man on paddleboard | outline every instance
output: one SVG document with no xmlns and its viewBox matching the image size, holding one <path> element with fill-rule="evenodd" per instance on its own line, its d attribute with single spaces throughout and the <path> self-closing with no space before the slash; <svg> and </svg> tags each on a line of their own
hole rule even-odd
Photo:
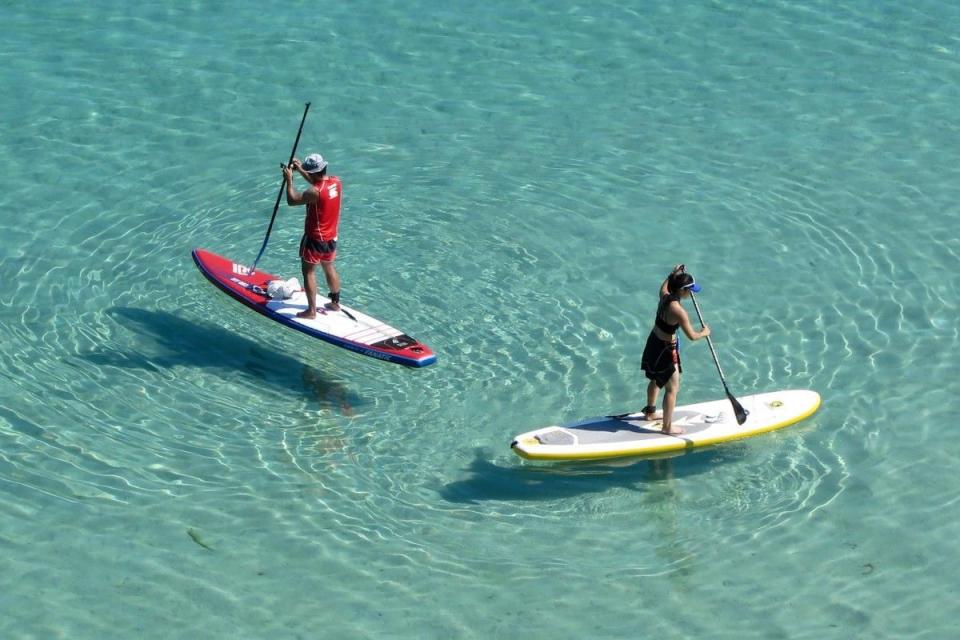
<svg viewBox="0 0 960 640">
<path fill-rule="evenodd" d="M 286 201 L 289 206 L 306 205 L 304 231 L 299 250 L 308 308 L 298 313 L 296 317 L 312 319 L 317 316 L 317 298 L 316 267 L 320 264 L 329 288 L 329 303 L 325 305 L 325 309 L 340 311 L 340 280 L 334 266 L 336 251 L 341 204 L 342 185 L 339 177 L 327 175 L 327 163 L 319 153 L 307 155 L 302 163 L 295 157 L 290 165 L 282 167 L 287 192 Z M 294 168 L 311 185 L 300 193 L 294 188 L 292 175 Z"/>
<path fill-rule="evenodd" d="M 665 388 L 662 417 L 662 432 L 668 434 L 682 434 L 684 429 L 672 427 L 672 417 L 680 386 L 682 370 L 677 339 L 675 335 L 677 328 L 681 328 L 689 340 L 696 341 L 710 335 L 710 328 L 705 325 L 701 331 L 695 330 L 681 302 L 693 293 L 699 292 L 701 288 L 682 264 L 676 266 L 661 285 L 659 302 L 653 328 L 648 338 L 642 357 L 641 366 L 650 381 L 647 388 L 647 406 L 642 410 L 647 420 L 656 420 L 656 400 L 661 388 Z"/>
</svg>

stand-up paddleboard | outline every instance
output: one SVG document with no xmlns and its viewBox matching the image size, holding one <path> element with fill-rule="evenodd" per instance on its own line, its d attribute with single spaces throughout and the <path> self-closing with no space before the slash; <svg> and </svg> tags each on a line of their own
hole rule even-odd
<svg viewBox="0 0 960 640">
<path fill-rule="evenodd" d="M 322 308 L 329 299 L 317 294 L 318 313 L 315 319 L 298 319 L 295 314 L 307 308 L 306 294 L 301 290 L 288 299 L 271 299 L 267 292 L 269 281 L 281 279 L 258 269 L 252 272 L 248 267 L 203 249 L 194 249 L 192 258 L 203 275 L 225 293 L 259 313 L 288 327 L 335 345 L 364 355 L 413 367 L 423 367 L 434 363 L 437 357 L 427 346 L 391 326 L 344 305 L 340 311 L 329 311 Z"/>
<path fill-rule="evenodd" d="M 536 460 L 583 460 L 652 455 L 685 450 L 752 436 L 792 425 L 810 416 L 819 408 L 821 401 L 818 392 L 807 390 L 789 390 L 754 395 L 738 398 L 749 414 L 744 424 L 738 425 L 729 401 L 725 399 L 678 407 L 674 411 L 673 426 L 682 428 L 686 433 L 675 435 L 663 434 L 660 421 L 646 421 L 642 413 L 592 418 L 558 426 L 545 427 L 516 436 L 510 446 L 521 457 Z"/>
</svg>

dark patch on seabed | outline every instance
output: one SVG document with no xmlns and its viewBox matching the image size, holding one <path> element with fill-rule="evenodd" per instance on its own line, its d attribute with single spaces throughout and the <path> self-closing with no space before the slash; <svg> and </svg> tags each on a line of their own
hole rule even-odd
<svg viewBox="0 0 960 640">
<path fill-rule="evenodd" d="M 214 549 L 203 541 L 195 530 L 191 529 L 187 529 L 187 533 L 193 542 L 205 549 L 209 551 L 214 551 Z"/>
</svg>

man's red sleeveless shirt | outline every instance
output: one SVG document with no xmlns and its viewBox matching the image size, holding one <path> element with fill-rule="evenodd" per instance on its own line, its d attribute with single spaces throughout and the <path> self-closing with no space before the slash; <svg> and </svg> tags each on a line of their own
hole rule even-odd
<svg viewBox="0 0 960 640">
<path fill-rule="evenodd" d="M 317 203 L 307 203 L 306 208 L 305 228 L 304 232 L 309 238 L 322 241 L 336 240 L 340 216 L 342 187 L 341 180 L 336 176 L 328 176 L 318 185 L 314 185 L 319 197 Z"/>
</svg>

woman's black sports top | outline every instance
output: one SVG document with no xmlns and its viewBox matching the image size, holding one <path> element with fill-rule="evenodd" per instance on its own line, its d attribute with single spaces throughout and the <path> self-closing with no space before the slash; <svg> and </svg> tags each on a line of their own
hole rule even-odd
<svg viewBox="0 0 960 640">
<path fill-rule="evenodd" d="M 672 301 L 679 301 L 679 297 L 675 294 L 668 294 L 662 296 L 658 305 L 657 313 L 655 319 L 655 326 L 668 335 L 674 335 L 680 323 L 672 324 L 667 323 L 664 317 L 666 309 Z"/>
</svg>

